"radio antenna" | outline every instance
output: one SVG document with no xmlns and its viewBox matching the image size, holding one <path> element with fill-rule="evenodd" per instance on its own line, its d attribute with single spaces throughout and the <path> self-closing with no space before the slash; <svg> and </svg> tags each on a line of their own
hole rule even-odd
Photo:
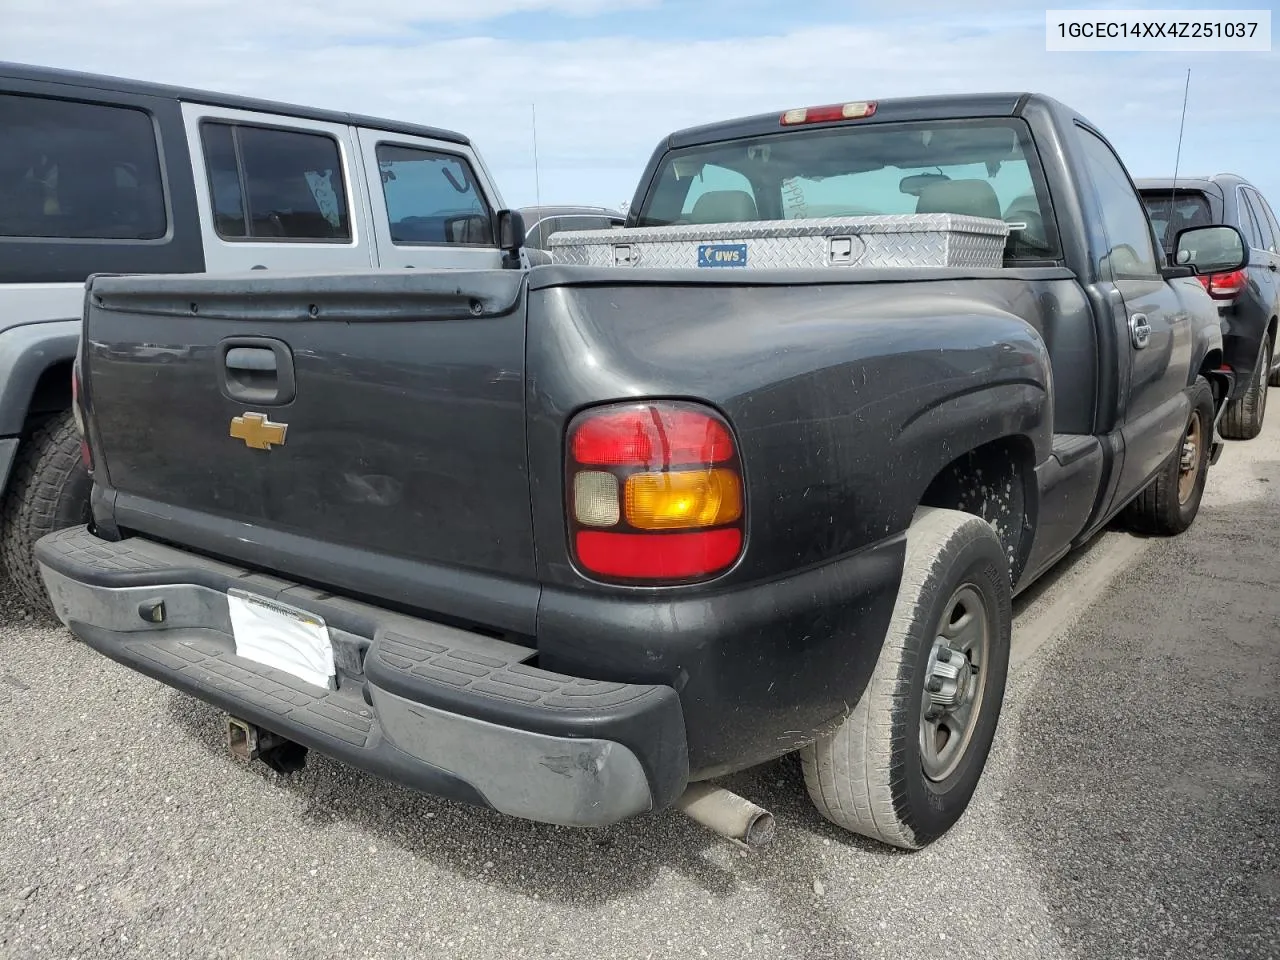
<svg viewBox="0 0 1280 960">
<path fill-rule="evenodd" d="M 1182 145 L 1189 94 L 1189 85 L 1192 68 L 1188 68 L 1184 90 L 1184 97 L 1173 174 L 1173 184 L 1171 189 L 1169 219 L 1171 223 L 1174 215 L 1174 202 L 1176 197 L 1177 181 L 1179 170 L 1181 149 Z"/>
<path fill-rule="evenodd" d="M 536 105 L 531 102 L 532 132 L 535 181 L 535 189 L 536 205 L 541 208 L 540 179 L 536 126 Z"/>
</svg>

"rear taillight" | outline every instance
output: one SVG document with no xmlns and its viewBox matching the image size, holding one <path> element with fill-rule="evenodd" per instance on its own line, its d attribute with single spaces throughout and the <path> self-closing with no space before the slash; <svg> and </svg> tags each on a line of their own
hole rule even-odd
<svg viewBox="0 0 1280 960">
<path fill-rule="evenodd" d="M 72 405 L 73 418 L 80 437 L 80 454 L 83 465 L 89 470 L 93 469 L 92 457 L 87 437 L 87 431 L 81 403 L 80 368 L 78 359 L 73 363 L 71 387 L 72 391 Z"/>
<path fill-rule="evenodd" d="M 579 569 L 593 577 L 620 583 L 673 584 L 704 580 L 726 571 L 742 553 L 745 525 L 745 494 L 739 455 L 729 426 L 713 409 L 683 401 L 647 401 L 594 408 L 573 419 L 568 432 L 567 507 L 572 554 Z"/>
<path fill-rule="evenodd" d="M 1239 270 L 1231 272 L 1199 275 L 1198 279 L 1212 298 L 1220 300 L 1234 300 L 1243 292 L 1247 285 L 1247 274 L 1245 270 Z"/>
</svg>

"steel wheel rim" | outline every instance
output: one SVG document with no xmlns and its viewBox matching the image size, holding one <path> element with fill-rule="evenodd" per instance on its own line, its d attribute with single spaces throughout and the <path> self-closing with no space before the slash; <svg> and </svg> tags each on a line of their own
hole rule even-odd
<svg viewBox="0 0 1280 960">
<path fill-rule="evenodd" d="M 1203 441 L 1201 418 L 1196 412 L 1192 414 L 1181 448 L 1181 459 L 1178 486 L 1179 504 L 1186 504 L 1195 488 L 1200 470 L 1201 462 L 1200 453 Z"/>
<path fill-rule="evenodd" d="M 991 631 L 987 605 L 978 589 L 971 584 L 963 584 L 953 593 L 935 630 L 934 642 L 929 652 L 920 712 L 919 741 L 921 763 L 925 777 L 936 783 L 944 781 L 954 773 L 966 754 L 979 720 L 987 678 Z"/>
</svg>

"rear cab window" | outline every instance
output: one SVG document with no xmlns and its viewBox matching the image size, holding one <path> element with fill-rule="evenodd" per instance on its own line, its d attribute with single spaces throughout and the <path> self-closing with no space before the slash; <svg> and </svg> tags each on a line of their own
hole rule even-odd
<svg viewBox="0 0 1280 960">
<path fill-rule="evenodd" d="M 636 220 L 636 227 L 927 213 L 949 213 L 1003 220 L 1012 226 L 1005 259 L 1040 260 L 1060 257 L 1060 247 L 1044 178 L 1028 126 L 1022 120 L 896 121 L 865 126 L 800 130 L 672 150 L 662 160 Z"/>
<path fill-rule="evenodd" d="M 161 240 L 168 232 L 165 193 L 153 121 L 145 111 L 135 108 L 19 94 L 0 94 L 0 237 L 136 242 Z"/>
<path fill-rule="evenodd" d="M 465 157 L 446 152 L 385 142 L 376 145 L 376 157 L 392 242 L 398 245 L 456 245 L 491 247 L 496 243 L 493 232 L 493 213 L 478 184 L 475 172 Z"/>
<path fill-rule="evenodd" d="M 1173 256 L 1176 237 L 1181 230 L 1201 226 L 1212 225 L 1214 221 L 1209 199 L 1200 191 L 1179 189 L 1175 190 L 1149 189 L 1140 192 L 1153 227 L 1167 255 Z"/>
</svg>

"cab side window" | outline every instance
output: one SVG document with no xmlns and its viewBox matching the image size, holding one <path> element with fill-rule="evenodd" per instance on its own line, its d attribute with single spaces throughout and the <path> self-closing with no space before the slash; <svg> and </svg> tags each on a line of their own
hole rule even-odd
<svg viewBox="0 0 1280 960">
<path fill-rule="evenodd" d="M 1105 141 L 1086 129 L 1077 126 L 1077 132 L 1099 204 L 1108 248 L 1102 258 L 1102 272 L 1115 280 L 1132 279 L 1152 279 L 1161 277 L 1160 261 L 1156 253 L 1155 236 L 1145 208 L 1119 159 Z"/>
<path fill-rule="evenodd" d="M 455 244 L 469 246 L 494 246 L 492 213 L 478 186 L 470 164 L 460 156 L 426 149 L 379 143 L 376 153 L 392 241 L 397 244 L 414 245 Z"/>
<path fill-rule="evenodd" d="M 341 156 L 337 142 L 328 134 L 207 121 L 200 125 L 216 231 L 224 240 L 350 242 L 351 232 Z"/>
</svg>

